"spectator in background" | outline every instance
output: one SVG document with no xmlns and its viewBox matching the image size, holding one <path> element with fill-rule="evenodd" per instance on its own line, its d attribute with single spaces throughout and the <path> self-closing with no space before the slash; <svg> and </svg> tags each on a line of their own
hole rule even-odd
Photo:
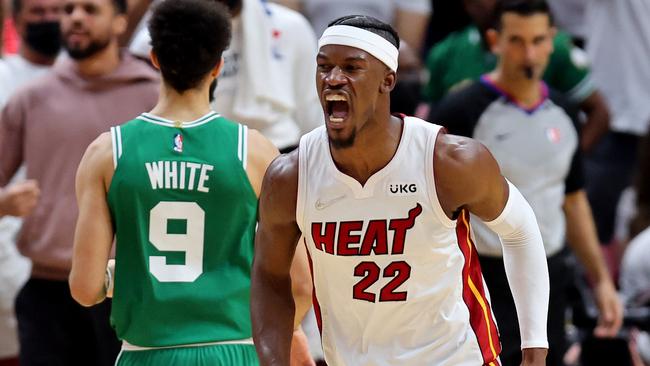
<svg viewBox="0 0 650 366">
<path fill-rule="evenodd" d="M 451 94 L 439 104 L 433 121 L 447 126 L 450 133 L 471 137 L 483 143 L 494 155 L 505 177 L 518 187 L 535 212 L 543 238 L 548 260 L 551 287 L 548 323 L 549 344 L 548 365 L 562 365 L 562 359 L 567 347 L 565 337 L 566 288 L 571 277 L 567 275 L 565 241 L 567 241 L 585 267 L 594 284 L 593 289 L 600 312 L 599 326 L 596 331 L 597 335 L 615 336 L 621 324 L 622 309 L 599 247 L 593 220 L 583 187 L 584 183 L 580 150 L 578 146 L 578 124 L 576 115 L 561 96 L 548 88 L 541 79 L 553 48 L 554 29 L 547 4 L 542 0 L 504 0 L 497 7 L 496 29 L 487 30 L 487 41 L 498 58 L 496 69 L 460 91 Z M 501 357 L 503 365 L 519 365 L 521 361 L 515 305 L 506 280 L 499 238 L 477 219 L 473 228 L 482 268 L 490 294 L 503 346 Z"/>
<path fill-rule="evenodd" d="M 572 36 L 574 43 L 584 49 L 584 41 L 586 37 L 585 10 L 588 1 L 582 0 L 547 0 L 552 11 L 554 19 L 558 27 Z"/>
<path fill-rule="evenodd" d="M 302 12 L 309 20 L 317 35 L 321 35 L 331 21 L 345 15 L 354 14 L 368 15 L 388 23 L 392 25 L 400 36 L 401 41 L 407 42 L 411 48 L 417 52 L 421 49 L 432 10 L 430 0 L 386 0 L 382 1 L 370 0 L 275 0 L 278 2 Z"/>
<path fill-rule="evenodd" d="M 318 35 L 322 34 L 330 21 L 351 14 L 367 15 L 391 24 L 400 36 L 401 44 L 399 51 L 399 67 L 397 75 L 398 82 L 391 96 L 391 113 L 397 113 L 414 114 L 420 97 L 421 87 L 420 79 L 422 67 L 420 59 L 421 50 L 425 40 L 427 28 L 432 11 L 430 0 L 386 0 L 382 1 L 372 0 L 275 0 L 302 12 L 308 18 Z"/>
<path fill-rule="evenodd" d="M 62 10 L 62 0 L 12 0 L 12 18 L 21 41 L 18 54 L 5 57 L 0 62 L 0 108 L 4 105 L 17 88 L 34 78 L 43 75 L 54 63 L 61 47 L 60 17 Z"/>
<path fill-rule="evenodd" d="M 499 0 L 464 0 L 465 9 L 475 23 L 462 31 L 451 34 L 443 41 L 432 48 L 427 57 L 426 66 L 429 72 L 429 80 L 423 91 L 425 101 L 432 103 L 432 109 L 448 93 L 468 85 L 485 73 L 493 70 L 496 64 L 496 58 L 486 46 L 485 33 L 492 25 L 494 9 Z M 609 115 L 601 94 L 594 88 L 589 74 L 587 57 L 583 51 L 573 46 L 567 33 L 558 32 L 553 40 L 553 49 L 548 66 L 544 74 L 544 80 L 553 88 L 567 95 L 571 101 L 579 105 L 587 117 L 582 129 L 581 146 L 584 151 L 589 151 L 607 130 Z"/>
<path fill-rule="evenodd" d="M 650 133 L 647 133 L 642 145 L 637 170 L 637 176 L 634 189 L 634 213 L 628 222 L 631 241 L 625 250 L 621 266 L 621 274 L 619 282 L 621 287 L 621 292 L 628 307 L 650 306 Z M 650 336 L 647 332 L 643 331 L 638 333 L 635 340 L 636 351 L 646 364 L 650 364 Z"/>
<path fill-rule="evenodd" d="M 641 0 L 619 0 L 615 1 L 589 0 L 586 6 L 587 52 L 592 62 L 592 74 L 596 87 L 603 92 L 612 114 L 610 131 L 586 158 L 587 188 L 588 196 L 593 208 L 601 243 L 609 243 L 612 238 L 616 205 L 621 195 L 622 190 L 631 184 L 637 164 L 637 156 L 640 137 L 646 135 L 650 124 L 650 69 L 647 64 L 650 53 L 650 2 Z"/>
<path fill-rule="evenodd" d="M 422 48 L 422 58 L 425 58 L 427 52 L 431 47 L 445 38 L 451 33 L 462 29 L 469 25 L 471 20 L 464 9 L 462 1 L 436 0 L 430 0 L 433 11 L 432 16 L 430 20 L 424 45 Z"/>
<path fill-rule="evenodd" d="M 34 262 L 31 277 L 16 298 L 16 314 L 18 321 L 21 366 L 42 365 L 113 365 L 120 346 L 109 324 L 109 303 L 85 310 L 71 298 L 67 280 L 71 263 L 73 234 L 77 211 L 74 192 L 74 180 L 76 168 L 88 144 L 117 121 L 129 119 L 154 106 L 158 93 L 158 76 L 149 67 L 125 53 L 120 55 L 117 38 L 126 29 L 126 0 L 63 0 L 61 26 L 67 57 L 62 57 L 46 75 L 17 92 L 10 99 L 0 117 L 0 187 L 4 187 L 22 164 L 26 165 L 26 178 L 36 180 L 41 188 L 41 195 L 32 213 L 26 217 L 18 241 L 19 251 Z M 22 214 L 7 204 L 5 194 L 0 199 L 0 215 Z"/>
<path fill-rule="evenodd" d="M 624 297 L 630 304 L 638 306 L 643 305 L 650 306 L 650 132 L 642 145 L 638 168 L 638 173 L 635 186 L 636 199 L 634 203 L 634 214 L 628 222 L 631 241 L 625 252 L 621 270 L 620 286 Z"/>
<path fill-rule="evenodd" d="M 230 48 L 224 52 L 225 63 L 215 91 L 213 109 L 227 118 L 238 121 L 258 130 L 284 153 L 296 147 L 301 136 L 323 123 L 323 117 L 315 90 L 315 81 L 313 75 L 315 68 L 316 38 L 306 19 L 298 13 L 280 5 L 253 0 L 218 0 L 228 6 L 233 16 L 233 33 Z M 133 41 L 130 50 L 138 56 L 148 57 L 150 48 L 148 31 L 144 27 Z"/>
<path fill-rule="evenodd" d="M 61 46 L 60 17 L 62 9 L 62 0 L 13 0 L 12 15 L 21 39 L 19 54 L 8 56 L 0 61 L 0 110 L 16 89 L 31 80 L 43 75 L 55 61 Z M 15 240 L 22 221 L 16 217 L 2 217 L 0 223 L 0 365 L 4 365 L 2 359 L 13 358 L 17 361 L 19 348 L 14 309 L 14 301 L 19 290 L 29 278 L 31 267 L 30 261 L 18 253 Z M 12 201 L 26 207 L 24 214 L 35 204 L 38 193 L 38 184 L 34 181 L 24 181 L 24 168 L 14 176 L 8 189 L 0 191 L 0 201 Z"/>
</svg>

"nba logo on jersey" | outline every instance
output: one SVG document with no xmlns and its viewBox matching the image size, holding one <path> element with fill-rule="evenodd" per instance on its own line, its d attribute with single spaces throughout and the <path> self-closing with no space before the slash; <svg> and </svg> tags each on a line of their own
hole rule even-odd
<svg viewBox="0 0 650 366">
<path fill-rule="evenodd" d="M 547 128 L 546 130 L 546 134 L 549 141 L 553 143 L 558 143 L 561 139 L 561 134 L 559 128 L 551 127 L 553 128 Z"/>
<path fill-rule="evenodd" d="M 173 142 L 173 150 L 177 152 L 182 153 L 183 151 L 183 138 L 181 134 L 179 133 L 178 133 L 174 135 Z"/>
</svg>

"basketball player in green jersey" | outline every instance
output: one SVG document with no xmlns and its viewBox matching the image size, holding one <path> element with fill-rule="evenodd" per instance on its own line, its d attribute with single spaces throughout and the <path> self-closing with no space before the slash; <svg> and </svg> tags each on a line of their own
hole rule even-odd
<svg viewBox="0 0 650 366">
<path fill-rule="evenodd" d="M 70 283 L 73 297 L 83 305 L 90 306 L 103 301 L 114 280 L 113 304 L 111 322 L 124 345 L 116 365 L 258 365 L 252 340 L 249 304 L 250 277 L 257 212 L 257 200 L 264 172 L 272 159 L 278 155 L 277 149 L 259 133 L 211 112 L 209 105 L 209 87 L 223 66 L 222 53 L 230 40 L 230 21 L 227 9 L 213 0 L 175 0 L 163 2 L 155 9 L 149 25 L 152 39 L 152 62 L 162 73 L 163 81 L 159 101 L 154 109 L 102 135 L 89 146 L 79 166 L 76 183 L 79 210 Z M 106 268 L 114 237 L 116 241 L 115 279 Z M 310 298 L 303 298 L 298 303 L 308 308 Z"/>
</svg>

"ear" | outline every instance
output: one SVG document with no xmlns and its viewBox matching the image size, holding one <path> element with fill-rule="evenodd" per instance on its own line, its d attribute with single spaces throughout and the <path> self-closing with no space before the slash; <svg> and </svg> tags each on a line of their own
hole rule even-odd
<svg viewBox="0 0 650 366">
<path fill-rule="evenodd" d="M 499 32 L 496 30 L 491 28 L 486 31 L 486 38 L 487 44 L 491 52 L 497 55 L 501 52 L 498 42 L 499 36 Z"/>
<path fill-rule="evenodd" d="M 380 86 L 380 93 L 385 94 L 390 93 L 394 88 L 397 81 L 397 76 L 395 72 L 389 69 L 386 73 L 382 82 Z"/>
<path fill-rule="evenodd" d="M 153 50 L 152 48 L 149 53 L 150 59 L 153 66 L 158 70 L 160 70 L 160 65 L 156 55 Z"/>
<path fill-rule="evenodd" d="M 221 72 L 223 68 L 224 63 L 224 59 L 222 56 L 219 62 L 212 70 L 210 74 L 213 78 L 217 78 Z"/>
<path fill-rule="evenodd" d="M 127 29 L 128 23 L 127 16 L 123 14 L 119 14 L 114 18 L 112 26 L 113 34 L 118 37 L 125 33 Z"/>
</svg>

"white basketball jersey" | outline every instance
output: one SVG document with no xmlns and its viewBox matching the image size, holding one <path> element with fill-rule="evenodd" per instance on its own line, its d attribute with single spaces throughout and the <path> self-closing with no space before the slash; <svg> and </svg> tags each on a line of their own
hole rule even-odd
<svg viewBox="0 0 650 366">
<path fill-rule="evenodd" d="M 299 150 L 299 182 L 297 208 L 297 221 L 303 233 L 308 251 L 314 286 L 314 303 L 326 361 L 330 366 L 351 365 L 419 366 L 424 365 L 497 365 L 500 344 L 481 273 L 476 252 L 469 234 L 469 213 L 463 210 L 457 220 L 449 220 L 438 202 L 434 180 L 433 161 L 435 143 L 440 127 L 412 117 L 406 117 L 400 143 L 394 158 L 363 185 L 338 170 L 331 156 L 325 127 L 319 128 L 301 138 Z"/>
</svg>

